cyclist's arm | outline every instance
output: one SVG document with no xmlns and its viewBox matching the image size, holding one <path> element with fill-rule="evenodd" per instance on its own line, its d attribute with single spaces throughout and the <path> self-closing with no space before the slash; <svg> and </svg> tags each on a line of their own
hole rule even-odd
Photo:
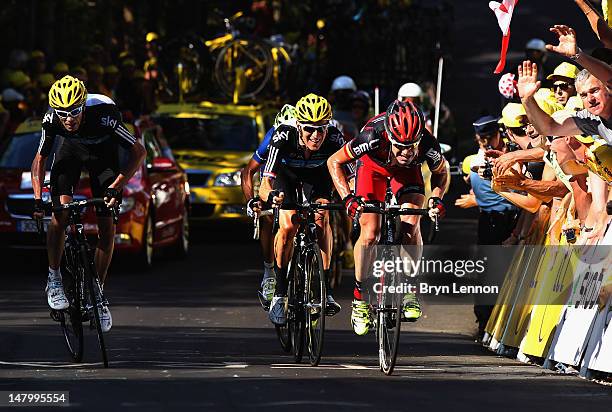
<svg viewBox="0 0 612 412">
<path fill-rule="evenodd" d="M 283 155 L 283 149 L 287 143 L 289 138 L 289 133 L 284 126 L 280 126 L 274 133 L 270 142 L 269 147 L 267 161 L 262 173 L 262 182 L 260 188 L 259 195 L 262 200 L 267 202 L 270 193 L 273 187 L 273 181 L 276 177 L 276 173 Z"/>
<path fill-rule="evenodd" d="M 449 168 L 447 160 L 443 157 L 437 168 L 431 171 L 430 183 L 431 185 L 431 196 L 436 197 L 443 198 L 446 191 L 448 181 L 450 180 Z"/>
<path fill-rule="evenodd" d="M 348 143 L 330 157 L 327 162 L 329 172 L 335 187 L 341 199 L 343 199 L 351 193 L 347 177 L 344 166 L 345 165 L 354 159 L 349 154 L 346 148 L 350 143 Z"/>
<path fill-rule="evenodd" d="M 114 130 L 115 135 L 120 143 L 129 153 L 129 159 L 125 168 L 126 169 L 120 172 L 113 183 L 108 187 L 118 189 L 122 189 L 136 172 L 143 162 L 146 155 L 146 150 L 140 141 L 128 131 L 126 127 L 122 123 L 118 122 Z"/>
<path fill-rule="evenodd" d="M 52 132 L 50 127 L 51 121 L 50 117 L 45 116 L 41 131 L 41 136 L 37 152 L 31 166 L 31 180 L 35 199 L 42 199 L 42 186 L 44 182 L 45 174 L 45 167 L 46 161 L 52 150 L 55 138 L 55 134 Z"/>
<path fill-rule="evenodd" d="M 241 175 L 241 187 L 246 200 L 248 201 L 254 197 L 253 181 L 253 177 L 260 165 L 260 163 L 253 157 L 243 169 Z"/>
</svg>

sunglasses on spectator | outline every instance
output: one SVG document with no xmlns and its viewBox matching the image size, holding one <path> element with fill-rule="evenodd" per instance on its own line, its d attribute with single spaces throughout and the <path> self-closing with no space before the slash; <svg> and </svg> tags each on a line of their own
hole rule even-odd
<svg viewBox="0 0 612 412">
<path fill-rule="evenodd" d="M 70 116 L 70 117 L 75 118 L 82 113 L 83 109 L 84 109 L 84 105 L 75 108 L 69 111 L 66 111 L 55 109 L 55 112 L 60 119 L 65 119 Z"/>
<path fill-rule="evenodd" d="M 321 132 L 326 132 L 328 127 L 329 127 L 329 123 L 324 125 L 317 126 L 309 125 L 301 125 L 302 129 L 306 132 L 311 134 Z"/>
<path fill-rule="evenodd" d="M 566 91 L 571 87 L 573 87 L 574 86 L 568 83 L 558 83 L 553 85 L 555 90 L 558 88 L 562 90 L 562 91 Z"/>
<path fill-rule="evenodd" d="M 526 126 L 523 126 L 519 127 L 508 127 L 509 130 L 514 134 L 518 136 L 526 136 L 527 134 Z"/>
</svg>

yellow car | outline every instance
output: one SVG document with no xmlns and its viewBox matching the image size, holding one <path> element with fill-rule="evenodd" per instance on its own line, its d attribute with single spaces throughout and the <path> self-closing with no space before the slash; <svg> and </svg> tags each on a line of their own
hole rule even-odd
<svg viewBox="0 0 612 412">
<path fill-rule="evenodd" d="M 208 220 L 232 219 L 247 220 L 244 210 L 245 201 L 240 186 L 240 171 L 246 164 L 272 124 L 279 108 L 271 105 L 244 105 L 222 104 L 205 101 L 198 103 L 168 104 L 160 106 L 152 120 L 160 126 L 180 166 L 187 172 L 190 191 L 191 218 L 194 222 Z"/>
</svg>

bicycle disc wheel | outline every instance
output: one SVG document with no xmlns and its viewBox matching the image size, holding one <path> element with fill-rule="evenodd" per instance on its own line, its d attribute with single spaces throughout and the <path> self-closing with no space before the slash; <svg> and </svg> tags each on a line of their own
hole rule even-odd
<svg viewBox="0 0 612 412">
<path fill-rule="evenodd" d="M 306 331 L 306 341 L 309 357 L 310 364 L 314 366 L 318 365 L 321 358 L 324 339 L 326 299 L 326 281 L 322 263 L 321 250 L 317 244 L 314 244 L 305 250 L 304 256 L 304 271 L 305 277 L 304 300 L 304 307 Z"/>
<path fill-rule="evenodd" d="M 94 279 L 95 273 L 89 261 L 87 252 L 84 247 L 81 251 L 81 264 L 83 265 L 85 276 L 85 283 L 88 290 L 89 302 L 92 307 L 93 319 L 97 333 L 99 346 L 103 361 L 104 367 L 108 369 L 108 361 L 99 312 L 98 308 L 102 305 L 99 294 L 96 291 L 96 287 Z"/>
</svg>

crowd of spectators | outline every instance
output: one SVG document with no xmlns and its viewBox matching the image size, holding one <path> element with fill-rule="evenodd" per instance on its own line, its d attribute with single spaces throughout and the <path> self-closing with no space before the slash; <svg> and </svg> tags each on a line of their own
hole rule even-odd
<svg viewBox="0 0 612 412">
<path fill-rule="evenodd" d="M 71 66 L 64 61 L 49 62 L 42 50 L 25 51 L 17 49 L 10 52 L 7 67 L 0 72 L 0 142 L 6 136 L 14 132 L 23 121 L 30 118 L 39 118 L 48 110 L 48 91 L 54 82 L 69 74 L 83 81 L 89 93 L 99 93 L 111 97 L 119 106 L 126 120 L 134 119 L 154 111 L 156 106 L 152 80 L 145 78 L 145 72 L 130 54 L 125 53 L 112 60 L 100 45 L 94 45 L 87 56 L 79 63 Z"/>
<path fill-rule="evenodd" d="M 518 77 L 511 73 L 503 75 L 498 86 L 505 102 L 500 114 L 482 117 L 473 122 L 479 153 L 467 157 L 462 164 L 465 177 L 471 188 L 470 192 L 457 200 L 456 205 L 463 208 L 478 207 L 480 213 L 478 235 L 479 244 L 530 245 L 594 245 L 601 241 L 609 225 L 612 201 L 612 101 L 609 94 L 612 78 L 608 48 L 612 46 L 612 31 L 595 9 L 582 0 L 576 1 L 605 47 L 589 55 L 578 47 L 575 30 L 562 24 L 549 29 L 558 37 L 558 45 L 545 45 L 542 40 L 534 39 L 527 44 L 527 59 L 517 68 Z M 556 53 L 566 60 L 550 71 L 546 67 L 546 53 Z M 488 307 L 476 307 L 476 313 L 482 333 L 490 312 Z"/>
</svg>

